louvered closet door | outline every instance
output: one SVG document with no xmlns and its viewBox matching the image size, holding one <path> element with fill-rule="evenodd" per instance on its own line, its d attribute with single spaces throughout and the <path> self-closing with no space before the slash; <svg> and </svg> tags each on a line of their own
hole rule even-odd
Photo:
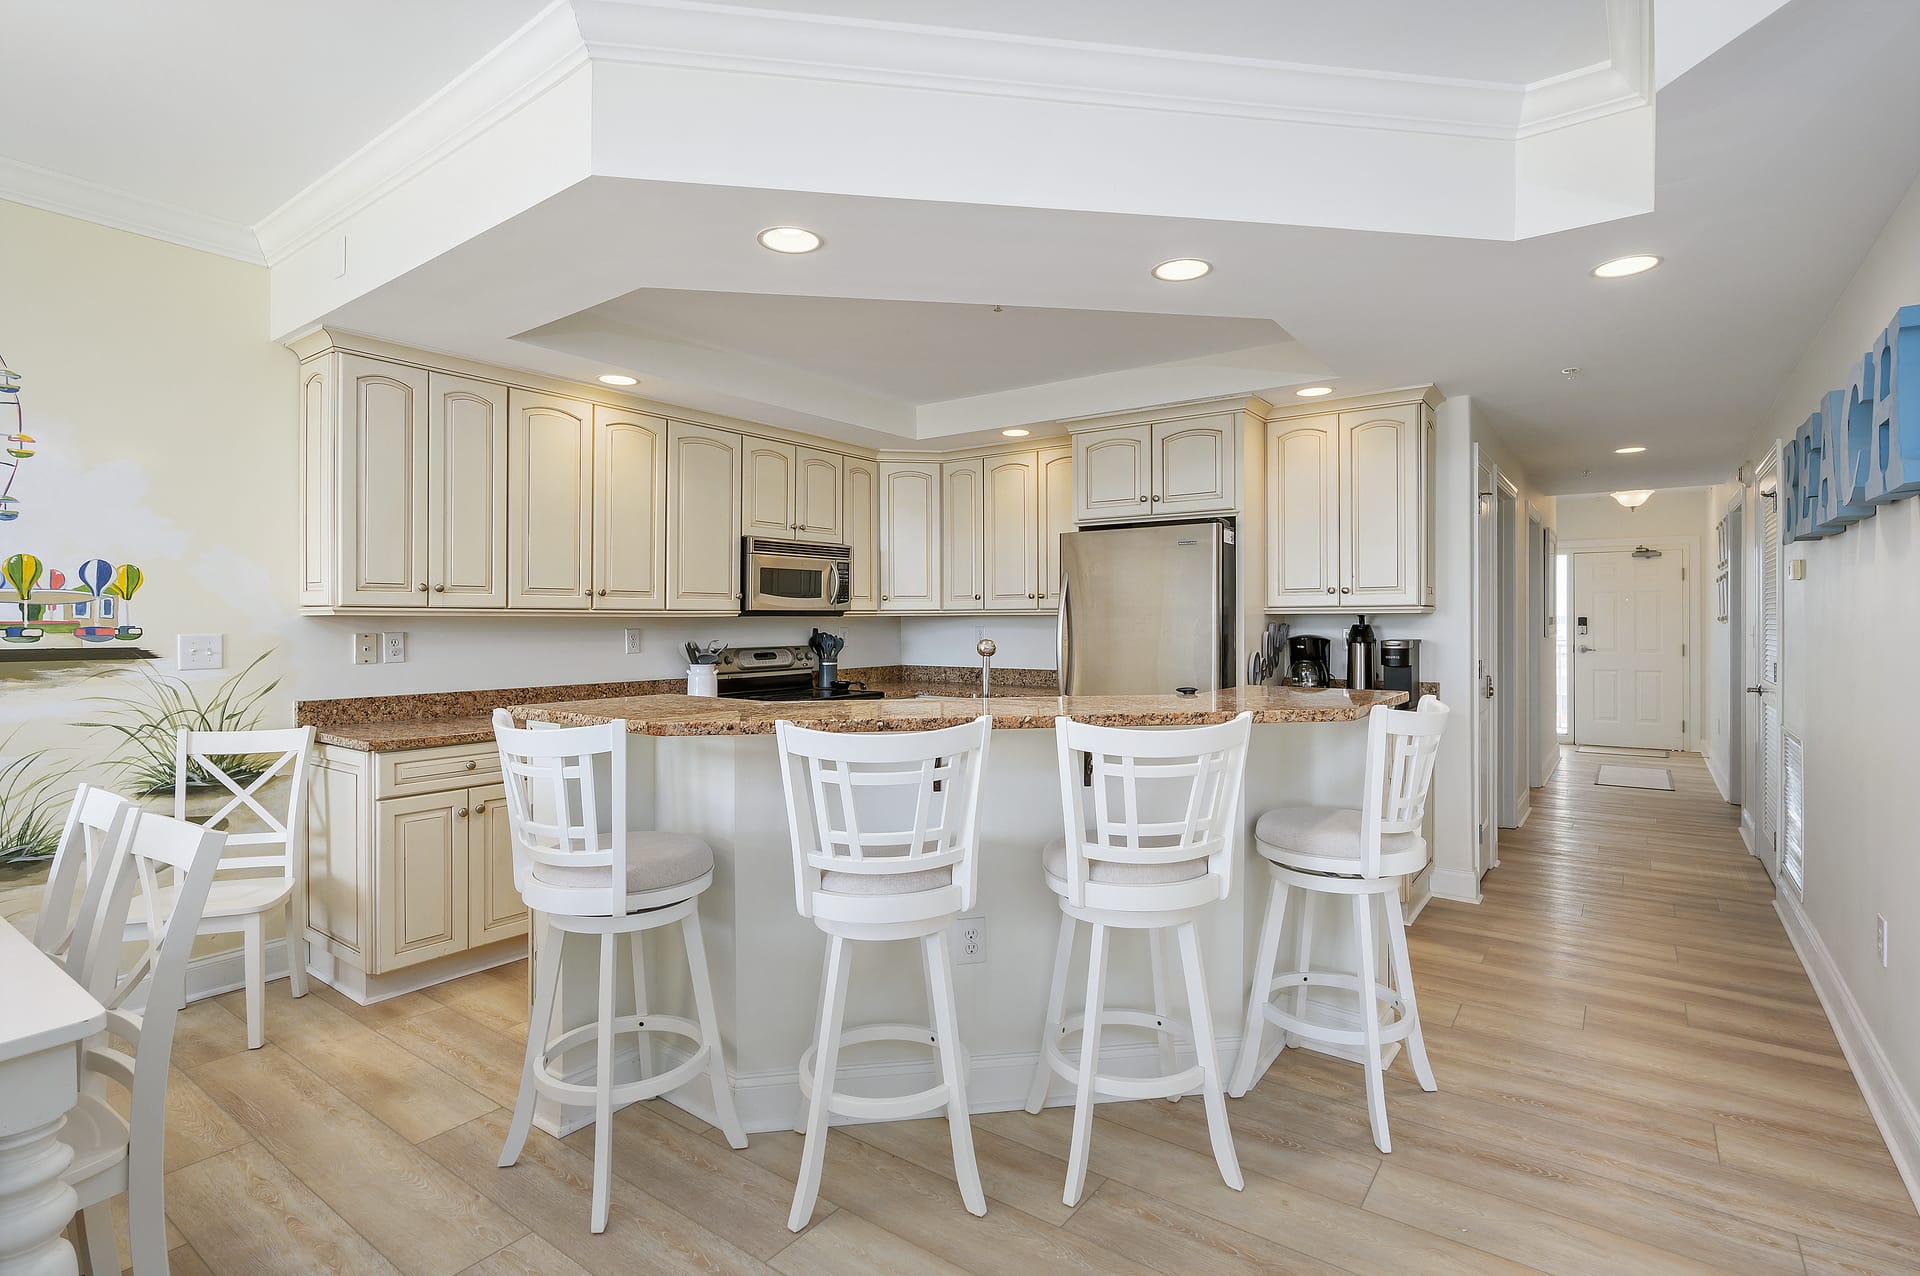
<svg viewBox="0 0 1920 1276">
<path fill-rule="evenodd" d="M 1762 496 L 1761 514 L 1757 632 L 1759 723 L 1758 743 L 1759 807 L 1754 823 L 1758 856 L 1771 877 L 1781 880 L 1783 842 L 1781 826 L 1783 752 L 1780 679 L 1781 673 L 1780 498 Z"/>
</svg>

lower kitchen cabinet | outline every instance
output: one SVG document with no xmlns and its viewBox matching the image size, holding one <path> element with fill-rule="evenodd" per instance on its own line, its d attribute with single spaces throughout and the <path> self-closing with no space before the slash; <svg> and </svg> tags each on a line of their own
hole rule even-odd
<svg viewBox="0 0 1920 1276">
<path fill-rule="evenodd" d="M 529 915 L 513 883 L 511 842 L 496 752 L 489 743 L 376 754 L 330 745 L 319 748 L 311 788 L 307 850 L 308 935 L 317 973 L 349 995 L 368 1000 L 438 979 L 393 977 L 435 960 L 470 969 L 494 963 L 482 949 L 526 935 Z M 496 960 L 511 960 L 518 947 L 500 950 Z"/>
</svg>

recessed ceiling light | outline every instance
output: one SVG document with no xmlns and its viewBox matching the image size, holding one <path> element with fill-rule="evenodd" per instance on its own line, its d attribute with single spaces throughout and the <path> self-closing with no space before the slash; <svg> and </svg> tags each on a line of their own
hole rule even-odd
<svg viewBox="0 0 1920 1276">
<path fill-rule="evenodd" d="M 1212 269 L 1212 264 L 1202 259 L 1178 258 L 1161 262 L 1152 269 L 1152 275 L 1159 280 L 1173 282 L 1190 281 L 1207 275 Z"/>
<path fill-rule="evenodd" d="M 1311 386 L 1298 389 L 1294 392 L 1297 397 L 1308 398 L 1322 397 L 1331 394 L 1334 390 L 1329 386 Z"/>
<path fill-rule="evenodd" d="M 1636 254 L 1613 259 L 1596 266 L 1591 273 L 1597 277 L 1608 279 L 1631 276 L 1648 271 L 1661 264 L 1662 259 L 1657 255 Z"/>
<path fill-rule="evenodd" d="M 1008 428 L 999 432 L 1004 436 L 1011 438 L 1023 438 L 1030 436 L 1030 430 L 1022 428 Z"/>
<path fill-rule="evenodd" d="M 638 384 L 638 379 L 631 376 L 619 374 L 603 374 L 597 378 L 602 383 L 611 386 L 619 386 L 624 387 Z"/>
<path fill-rule="evenodd" d="M 758 234 L 757 239 L 762 246 L 773 251 L 789 254 L 801 254 L 811 252 L 821 247 L 824 240 L 817 234 L 804 228 L 783 226 L 765 229 Z"/>
<path fill-rule="evenodd" d="M 1644 446 L 1635 445 L 1615 449 L 1616 454 L 1626 455 L 1643 453 L 1648 449 Z"/>
</svg>

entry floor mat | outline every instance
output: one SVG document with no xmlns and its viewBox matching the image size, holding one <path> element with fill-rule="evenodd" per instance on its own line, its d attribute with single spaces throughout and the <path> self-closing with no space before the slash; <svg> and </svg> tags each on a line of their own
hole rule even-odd
<svg viewBox="0 0 1920 1276">
<path fill-rule="evenodd" d="M 1611 764 L 1600 766 L 1594 784 L 1606 786 L 1669 791 L 1675 790 L 1669 768 L 1639 767 Z"/>
</svg>

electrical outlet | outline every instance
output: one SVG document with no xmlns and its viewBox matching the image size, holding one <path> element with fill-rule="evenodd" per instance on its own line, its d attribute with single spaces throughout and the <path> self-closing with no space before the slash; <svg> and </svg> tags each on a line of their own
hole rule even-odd
<svg viewBox="0 0 1920 1276">
<path fill-rule="evenodd" d="M 956 919 L 953 925 L 951 946 L 953 950 L 952 960 L 956 965 L 981 964 L 986 961 L 986 922 L 983 915 L 965 915 Z"/>
<path fill-rule="evenodd" d="M 380 663 L 381 634 L 376 633 L 355 633 L 353 637 L 353 663 L 357 665 L 370 665 Z"/>
<path fill-rule="evenodd" d="M 630 627 L 623 630 L 623 653 L 629 655 L 641 654 L 642 649 L 642 629 L 637 627 Z"/>
<path fill-rule="evenodd" d="M 1888 967 L 1889 963 L 1888 923 L 1883 915 L 1876 915 L 1876 954 L 1883 969 Z"/>
<path fill-rule="evenodd" d="M 178 636 L 177 667 L 180 671 L 201 670 L 217 670 L 224 667 L 223 634 L 183 634 Z"/>
<path fill-rule="evenodd" d="M 381 634 L 381 663 L 404 663 L 407 659 L 406 631 L 389 631 Z"/>
</svg>

